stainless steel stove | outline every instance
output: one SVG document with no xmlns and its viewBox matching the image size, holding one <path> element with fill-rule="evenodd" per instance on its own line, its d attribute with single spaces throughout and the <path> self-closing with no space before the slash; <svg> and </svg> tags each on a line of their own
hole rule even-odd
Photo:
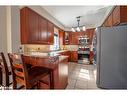
<svg viewBox="0 0 127 95">
<path fill-rule="evenodd" d="M 84 37 L 80 37 L 79 39 L 78 52 L 78 63 L 83 64 L 89 64 L 90 63 L 89 60 L 90 50 L 88 45 L 89 43 L 89 39 Z"/>
</svg>

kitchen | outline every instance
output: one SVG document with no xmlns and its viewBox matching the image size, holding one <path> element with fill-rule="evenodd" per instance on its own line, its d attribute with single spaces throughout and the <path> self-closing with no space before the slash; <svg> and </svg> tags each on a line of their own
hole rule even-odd
<svg viewBox="0 0 127 95">
<path fill-rule="evenodd" d="M 23 62 L 28 65 L 28 67 L 32 68 L 36 67 L 41 68 L 48 70 L 49 77 L 47 76 L 42 79 L 37 80 L 37 89 L 94 89 L 100 89 L 104 87 L 99 88 L 96 84 L 96 76 L 97 78 L 96 72 L 97 68 L 96 65 L 95 50 L 96 46 L 94 46 L 94 38 L 98 27 L 102 26 L 105 27 L 111 27 L 115 26 L 120 25 L 127 22 L 127 13 L 126 15 L 127 7 L 125 6 L 91 6 L 87 7 L 62 6 L 64 7 L 56 6 L 4 6 L 0 7 L 2 14 L 0 18 L 4 23 L 0 23 L 1 27 L 0 27 L 2 31 L 6 31 L 5 33 L 1 32 L 1 43 L 4 45 L 0 49 L 5 55 L 7 59 L 6 53 L 16 53 L 23 54 Z M 74 30 L 75 26 L 82 27 L 86 24 L 86 28 L 84 30 L 80 29 Z M 81 16 L 84 14 L 79 14 L 82 9 L 87 13 L 85 17 Z M 78 15 L 73 14 L 74 9 L 77 9 Z M 65 13 L 67 17 L 68 16 L 67 20 L 63 19 Z M 72 26 L 73 29 L 71 30 L 67 25 Z M 75 21 L 74 25 L 72 24 L 73 20 Z M 73 18 L 72 21 L 68 19 Z M 90 23 L 84 23 L 85 21 Z M 68 10 L 66 13 L 66 8 Z M 96 21 L 95 18 L 93 18 L 96 17 Z M 17 87 L 14 88 L 17 89 Z"/>
</svg>

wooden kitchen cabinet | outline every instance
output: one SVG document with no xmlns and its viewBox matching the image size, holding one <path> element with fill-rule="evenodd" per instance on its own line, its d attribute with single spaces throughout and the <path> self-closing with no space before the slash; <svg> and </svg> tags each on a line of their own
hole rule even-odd
<svg viewBox="0 0 127 95">
<path fill-rule="evenodd" d="M 47 31 L 48 35 L 47 40 L 48 40 L 48 44 L 53 44 L 54 42 L 54 25 L 50 22 L 48 20 L 48 27 L 47 25 L 48 29 L 48 33 Z"/>
<path fill-rule="evenodd" d="M 127 6 L 116 6 L 109 15 L 104 22 L 102 26 L 111 27 L 111 26 L 115 26 L 120 24 L 124 24 L 127 23 Z"/>
<path fill-rule="evenodd" d="M 38 15 L 33 11 L 26 7 L 22 9 L 21 8 L 20 14 L 20 18 L 21 32 L 21 43 L 24 44 L 36 43 L 38 40 L 38 30 L 39 32 L 38 25 Z"/>
<path fill-rule="evenodd" d="M 85 30 L 87 31 L 79 32 L 70 32 L 70 40 L 69 38 L 70 45 L 78 45 L 78 39 L 79 37 L 87 35 L 87 36 L 90 40 L 90 44 L 92 44 L 93 34 L 95 30 L 94 28 L 90 29 Z"/>
<path fill-rule="evenodd" d="M 58 54 L 68 56 L 68 58 L 69 62 L 71 58 L 70 51 L 65 51 L 61 52 Z"/>
<path fill-rule="evenodd" d="M 113 11 L 113 25 L 115 25 L 127 23 L 127 6 L 117 6 Z"/>
<path fill-rule="evenodd" d="M 113 21 L 112 19 L 113 23 L 112 21 L 113 25 L 118 25 L 120 22 L 120 7 L 116 7 L 113 11 L 112 13 L 113 17 Z"/>
<path fill-rule="evenodd" d="M 29 39 L 29 43 L 37 43 L 39 39 L 38 38 L 39 34 L 38 21 L 38 15 L 33 11 L 28 9 L 28 26 L 25 27 L 27 28 L 28 27 L 29 34 L 28 39 Z M 34 18 L 34 19 L 33 20 L 33 18 Z"/>
<path fill-rule="evenodd" d="M 78 45 L 78 32 L 70 32 L 69 35 L 70 38 L 69 39 L 70 45 Z"/>
<path fill-rule="evenodd" d="M 48 34 L 47 29 L 47 20 L 41 17 L 42 16 L 37 16 L 39 17 L 39 32 L 38 36 L 39 40 L 38 40 L 40 44 L 47 44 L 47 38 Z"/>
<path fill-rule="evenodd" d="M 89 45 L 91 45 L 93 40 L 93 36 L 95 31 L 95 28 L 91 28 L 93 29 L 87 29 L 86 35 L 88 36 L 90 41 L 89 40 Z"/>
<path fill-rule="evenodd" d="M 59 82 L 60 86 L 58 86 L 62 89 L 67 87 L 68 81 L 68 57 L 62 56 L 60 56 L 59 59 L 59 66 L 58 64 L 59 71 L 58 69 L 59 75 Z"/>
<path fill-rule="evenodd" d="M 105 21 L 103 26 L 107 27 L 111 27 L 113 23 L 112 22 L 112 18 L 113 20 L 112 15 L 113 14 L 110 14 Z"/>
<path fill-rule="evenodd" d="M 71 57 L 71 62 L 77 62 L 78 60 L 78 55 L 77 51 L 70 51 Z"/>
<path fill-rule="evenodd" d="M 69 45 L 70 43 L 70 34 L 67 30 L 64 34 L 64 43 L 65 45 Z"/>
<path fill-rule="evenodd" d="M 65 39 L 64 38 L 65 32 L 61 30 L 59 30 L 59 39 L 60 45 L 64 45 L 64 41 Z"/>
<path fill-rule="evenodd" d="M 49 21 L 41 16 L 37 13 L 31 9 L 27 7 L 25 7 L 21 9 L 20 12 L 20 20 L 21 24 L 20 22 L 21 28 L 21 44 L 46 44 L 50 45 L 48 44 L 53 44 L 54 38 L 54 25 Z"/>
</svg>

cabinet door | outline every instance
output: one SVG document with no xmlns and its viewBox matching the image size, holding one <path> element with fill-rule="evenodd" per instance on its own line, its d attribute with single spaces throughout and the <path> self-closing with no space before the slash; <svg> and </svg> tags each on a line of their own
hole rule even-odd
<svg viewBox="0 0 127 95">
<path fill-rule="evenodd" d="M 120 6 L 120 23 L 127 23 L 127 6 Z"/>
<path fill-rule="evenodd" d="M 91 45 L 93 40 L 93 36 L 95 31 L 94 27 L 93 29 L 87 29 L 86 35 L 89 37 L 89 45 Z"/>
<path fill-rule="evenodd" d="M 64 44 L 67 45 L 70 43 L 70 34 L 67 30 L 67 32 L 64 32 Z"/>
<path fill-rule="evenodd" d="M 28 40 L 29 35 L 28 37 L 29 34 L 28 29 L 28 20 L 27 22 L 28 16 L 28 11 L 27 13 L 28 9 L 26 8 L 24 8 L 20 10 L 20 28 L 21 40 L 21 44 L 28 44 L 29 38 Z"/>
<path fill-rule="evenodd" d="M 112 25 L 112 14 L 110 14 L 107 18 L 104 23 L 104 26 L 109 27 L 113 26 Z"/>
<path fill-rule="evenodd" d="M 64 45 L 64 31 L 60 30 L 59 33 L 59 37 L 60 45 Z"/>
<path fill-rule="evenodd" d="M 54 42 L 54 25 L 50 22 L 48 20 L 48 37 L 47 38 L 48 44 L 53 44 Z"/>
<path fill-rule="evenodd" d="M 74 32 L 70 32 L 70 44 L 73 45 L 78 45 L 78 33 Z"/>
<path fill-rule="evenodd" d="M 107 26 L 111 27 L 112 25 L 112 15 L 111 13 L 107 20 Z"/>
<path fill-rule="evenodd" d="M 78 55 L 77 51 L 71 51 L 71 61 L 73 62 L 77 62 L 78 60 Z"/>
<path fill-rule="evenodd" d="M 36 43 L 37 43 L 39 39 L 38 40 L 39 36 L 38 38 L 39 34 L 39 30 L 38 23 L 38 14 L 31 10 L 28 10 L 28 24 L 29 38 L 29 43 L 33 43 L 31 44 Z"/>
<path fill-rule="evenodd" d="M 47 28 L 47 20 L 40 16 L 39 17 L 39 43 L 46 44 L 47 42 L 48 33 Z"/>
<path fill-rule="evenodd" d="M 120 22 L 120 7 L 116 7 L 113 11 L 112 15 L 113 13 L 113 25 L 118 25 Z"/>
</svg>

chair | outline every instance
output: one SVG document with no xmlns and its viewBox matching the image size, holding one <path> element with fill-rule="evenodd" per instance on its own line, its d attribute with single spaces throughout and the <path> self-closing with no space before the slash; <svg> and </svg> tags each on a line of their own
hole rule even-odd
<svg viewBox="0 0 127 95">
<path fill-rule="evenodd" d="M 0 85 L 4 85 L 2 83 L 3 79 L 2 75 L 3 76 L 4 73 L 5 75 L 5 85 L 3 86 L 9 87 L 12 83 L 10 80 L 9 76 L 12 75 L 11 71 L 9 71 L 6 60 L 3 53 L 1 51 L 0 54 Z"/>
<path fill-rule="evenodd" d="M 32 68 L 28 70 L 26 65 L 24 61 L 24 60 L 26 56 L 15 54 L 8 53 L 9 59 L 11 64 L 13 77 L 13 88 L 16 89 L 24 89 L 22 88 L 27 89 L 32 89 L 36 87 L 37 88 L 39 88 L 40 79 L 41 79 L 46 76 L 49 75 L 50 77 L 50 73 L 49 70 L 43 68 L 43 70 L 41 67 L 37 67 L 36 65 L 36 67 L 32 67 Z"/>
<path fill-rule="evenodd" d="M 1 59 L 0 61 L 0 86 L 2 86 L 2 80 L 3 82 L 2 77 L 2 70 Z"/>
</svg>

